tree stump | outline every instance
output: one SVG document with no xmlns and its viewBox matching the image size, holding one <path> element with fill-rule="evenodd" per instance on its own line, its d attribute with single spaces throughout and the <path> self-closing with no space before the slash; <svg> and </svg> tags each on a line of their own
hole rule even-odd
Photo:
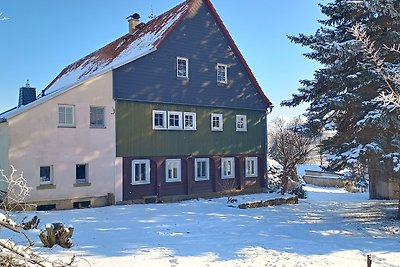
<svg viewBox="0 0 400 267">
<path fill-rule="evenodd" d="M 53 224 L 48 224 L 46 225 L 46 229 L 41 231 L 39 234 L 39 236 L 44 246 L 50 248 L 57 244 L 62 247 L 65 248 L 69 248 L 73 245 L 72 244 L 71 238 L 73 234 L 74 228 L 72 227 L 65 228 L 63 224 L 61 223 L 51 223 Z"/>
</svg>

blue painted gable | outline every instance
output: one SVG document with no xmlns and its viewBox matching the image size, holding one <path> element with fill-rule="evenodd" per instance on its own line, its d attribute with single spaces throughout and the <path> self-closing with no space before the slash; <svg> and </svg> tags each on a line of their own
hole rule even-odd
<svg viewBox="0 0 400 267">
<path fill-rule="evenodd" d="M 166 38 L 158 47 L 157 51 L 118 68 L 113 71 L 114 98 L 118 100 L 128 100 L 144 102 L 163 103 L 248 109 L 255 110 L 265 110 L 270 106 L 260 93 L 243 63 L 229 41 L 229 37 L 225 35 L 223 30 L 210 9 L 203 1 L 196 1 L 186 15 L 171 31 Z M 177 57 L 189 58 L 189 79 L 180 79 L 176 77 L 176 61 Z M 216 67 L 218 63 L 228 65 L 228 84 L 217 83 Z"/>
</svg>

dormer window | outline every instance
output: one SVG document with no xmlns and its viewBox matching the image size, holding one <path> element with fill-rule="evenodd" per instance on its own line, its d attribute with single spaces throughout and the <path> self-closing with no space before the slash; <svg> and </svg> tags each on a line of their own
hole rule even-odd
<svg viewBox="0 0 400 267">
<path fill-rule="evenodd" d="M 177 58 L 177 78 L 182 78 L 187 79 L 189 78 L 188 73 L 188 66 L 189 62 L 188 58 L 178 57 Z"/>
<path fill-rule="evenodd" d="M 228 66 L 226 64 L 222 64 L 218 63 L 216 68 L 217 72 L 217 81 L 218 83 L 222 83 L 226 84 L 228 83 L 227 74 L 227 70 Z"/>
</svg>

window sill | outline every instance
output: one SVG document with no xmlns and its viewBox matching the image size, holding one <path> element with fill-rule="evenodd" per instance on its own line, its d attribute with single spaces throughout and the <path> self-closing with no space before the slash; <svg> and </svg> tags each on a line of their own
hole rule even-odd
<svg viewBox="0 0 400 267">
<path fill-rule="evenodd" d="M 257 175 L 246 175 L 245 178 L 256 178 L 259 176 Z"/>
<path fill-rule="evenodd" d="M 58 125 L 58 128 L 76 128 L 76 126 L 75 125 L 71 126 L 63 125 Z"/>
<path fill-rule="evenodd" d="M 80 183 L 74 183 L 73 186 L 76 187 L 86 187 L 91 186 L 91 183 L 87 182 L 84 182 Z"/>
<path fill-rule="evenodd" d="M 90 126 L 90 129 L 106 129 L 106 127 L 104 126 Z"/>
<path fill-rule="evenodd" d="M 182 181 L 180 180 L 166 180 L 166 183 L 179 183 Z"/>
<path fill-rule="evenodd" d="M 56 189 L 56 185 L 52 184 L 42 184 L 38 186 L 37 185 L 36 190 L 45 190 L 52 189 Z"/>
<path fill-rule="evenodd" d="M 150 185 L 150 182 L 145 182 L 141 183 L 131 183 L 132 186 L 149 185 Z"/>
<path fill-rule="evenodd" d="M 195 182 L 203 182 L 211 180 L 208 178 L 195 178 Z"/>
<path fill-rule="evenodd" d="M 235 179 L 235 177 L 221 177 L 221 179 Z"/>
<path fill-rule="evenodd" d="M 223 132 L 223 129 L 211 129 L 212 132 Z"/>
</svg>

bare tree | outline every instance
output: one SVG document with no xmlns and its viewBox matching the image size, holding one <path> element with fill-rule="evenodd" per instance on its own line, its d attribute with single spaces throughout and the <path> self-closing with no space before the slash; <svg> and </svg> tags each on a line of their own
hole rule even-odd
<svg viewBox="0 0 400 267">
<path fill-rule="evenodd" d="M 22 205 L 29 194 L 30 189 L 27 185 L 27 182 L 21 171 L 21 175 L 16 175 L 17 171 L 12 165 L 10 175 L 5 175 L 3 170 L 0 170 L 0 177 L 7 185 L 7 190 L 1 204 L 0 219 L 0 230 L 4 230 L 11 231 L 20 235 L 26 239 L 27 244 L 16 244 L 13 240 L 7 239 L 0 239 L 0 266 L 26 267 L 35 266 L 45 267 L 46 266 L 71 266 L 75 261 L 75 257 L 73 257 L 67 262 L 56 260 L 58 261 L 53 261 L 46 258 L 32 249 L 33 243 L 29 237 L 25 232 L 25 230 L 36 228 L 38 226 L 39 220 L 36 216 L 30 221 L 26 223 L 17 223 L 12 218 L 13 212 L 16 208 L 23 209 L 25 205 Z M 53 246 L 55 243 L 61 246 L 69 248 L 72 244 L 69 239 L 72 235 L 73 229 L 69 228 L 67 229 L 61 228 L 61 230 L 56 234 L 58 238 L 54 237 L 55 240 Z M 48 240 L 47 235 L 45 235 L 43 230 L 40 237 L 42 239 Z M 52 247 L 51 243 L 49 241 L 47 247 Z M 49 226 L 53 233 L 55 231 Z"/>
<path fill-rule="evenodd" d="M 269 134 L 270 146 L 269 155 L 283 166 L 281 192 L 282 194 L 286 194 L 289 177 L 296 178 L 296 166 L 297 164 L 306 162 L 307 158 L 313 150 L 317 149 L 316 142 L 317 138 L 307 134 L 302 129 L 303 119 L 300 117 L 295 117 L 292 121 L 288 122 L 279 117 L 271 122 Z"/>
<path fill-rule="evenodd" d="M 8 176 L 4 174 L 4 170 L 0 170 L 0 182 L 7 184 L 7 190 L 1 206 L 3 210 L 8 212 L 17 209 L 24 209 L 24 207 L 20 207 L 26 198 L 29 194 L 31 188 L 27 186 L 27 183 L 22 171 L 19 176 L 15 174 L 18 172 L 11 164 L 11 172 Z"/>
</svg>

